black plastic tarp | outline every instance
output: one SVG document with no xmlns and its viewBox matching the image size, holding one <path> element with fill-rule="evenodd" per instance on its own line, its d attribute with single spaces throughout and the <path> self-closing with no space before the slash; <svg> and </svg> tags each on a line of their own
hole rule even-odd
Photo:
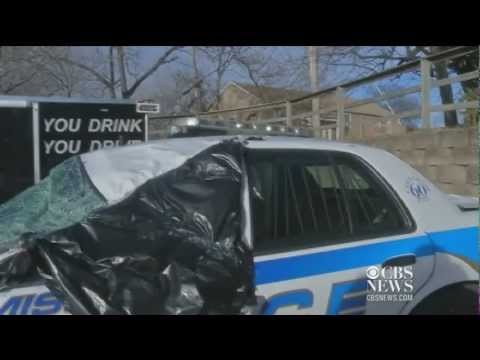
<svg viewBox="0 0 480 360">
<path fill-rule="evenodd" d="M 253 255 L 249 246 L 242 241 L 242 214 L 241 205 L 242 171 L 241 163 L 243 147 L 238 140 L 227 140 L 211 147 L 188 160 L 181 166 L 147 182 L 135 190 L 132 194 L 116 204 L 93 211 L 82 221 L 68 227 L 40 236 L 34 233 L 24 234 L 18 246 L 0 262 L 0 291 L 13 288 L 40 278 L 57 297 L 65 302 L 66 310 L 73 314 L 231 314 L 244 313 L 246 308 L 255 304 Z"/>
</svg>

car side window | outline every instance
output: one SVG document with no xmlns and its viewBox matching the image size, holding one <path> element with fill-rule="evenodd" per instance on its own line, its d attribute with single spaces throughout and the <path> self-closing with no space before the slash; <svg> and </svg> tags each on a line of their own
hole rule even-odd
<svg viewBox="0 0 480 360">
<path fill-rule="evenodd" d="M 307 156 L 291 152 L 287 153 L 260 151 L 251 156 L 249 161 L 249 171 L 251 182 L 251 192 L 255 246 L 256 251 L 278 251 L 287 250 L 293 247 L 302 247 L 327 242 L 340 237 L 345 237 L 349 234 L 348 218 L 338 176 L 330 159 L 326 152 L 315 152 L 315 156 Z"/>
<path fill-rule="evenodd" d="M 251 192 L 253 232 L 256 253 L 272 253 L 316 246 L 323 246 L 352 241 L 360 237 L 372 237 L 391 232 L 402 232 L 405 228 L 405 221 L 392 198 L 388 193 L 363 164 L 346 154 L 323 151 L 275 151 L 257 150 L 248 155 L 249 173 Z"/>
<path fill-rule="evenodd" d="M 405 232 L 409 226 L 407 219 L 402 215 L 402 211 L 387 190 L 371 170 L 360 161 L 350 155 L 341 153 L 334 153 L 333 158 L 339 172 L 344 185 L 345 198 L 348 206 L 350 218 L 352 223 L 353 235 L 356 237 L 378 237 L 387 234 L 392 234 Z"/>
</svg>

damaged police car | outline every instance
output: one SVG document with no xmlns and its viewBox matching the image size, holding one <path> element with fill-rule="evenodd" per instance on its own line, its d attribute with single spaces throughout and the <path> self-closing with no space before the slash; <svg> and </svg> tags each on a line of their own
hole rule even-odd
<svg viewBox="0 0 480 360">
<path fill-rule="evenodd" d="M 171 201 L 158 202 L 154 197 L 163 195 L 157 188 L 146 191 L 143 187 L 154 179 L 176 171 L 190 160 L 218 146 L 232 141 L 241 145 L 241 153 L 234 164 L 227 151 L 210 153 L 219 162 L 206 166 L 214 174 L 220 164 L 228 164 L 239 179 L 239 200 L 235 211 L 224 206 L 217 197 L 218 209 L 207 208 L 214 215 L 214 210 L 238 215 L 241 243 L 234 259 L 238 264 L 248 262 L 242 254 L 251 248 L 254 265 L 251 281 L 257 295 L 267 299 L 262 314 L 472 314 L 478 312 L 479 257 L 478 246 L 478 199 L 445 194 L 417 171 L 388 152 L 368 146 L 305 138 L 283 137 L 214 136 L 162 140 L 112 149 L 101 150 L 71 158 L 55 168 L 45 180 L 0 207 L 0 249 L 9 250 L 0 255 L 0 285 L 0 314 L 60 314 L 73 312 L 64 307 L 64 301 L 84 303 L 89 291 L 70 297 L 68 290 L 81 288 L 68 283 L 67 254 L 78 254 L 91 267 L 81 269 L 101 274 L 106 268 L 110 271 L 115 262 L 101 263 L 102 255 L 82 238 L 107 239 L 112 247 L 122 233 L 114 233 L 113 228 L 124 229 L 150 211 L 156 212 L 175 207 Z M 48 239 L 33 256 L 28 257 L 28 265 L 40 256 L 41 262 L 29 268 L 56 269 L 63 266 L 65 277 L 42 270 L 32 282 L 4 282 L 23 272 L 21 256 L 14 257 L 20 241 L 28 249 L 28 238 Z M 130 234 L 130 241 L 157 241 L 154 223 L 148 222 L 153 230 L 145 229 L 145 223 Z M 106 296 L 88 297 L 98 310 L 115 297 Z M 195 184 L 198 199 L 215 190 Z M 248 288 L 248 277 L 239 281 L 236 290 Z M 189 206 L 202 209 L 201 200 L 194 199 Z M 142 212 L 127 212 L 139 204 L 143 205 Z M 215 230 L 204 230 L 217 236 L 225 231 Z M 62 245 L 53 257 L 53 246 Z M 239 266 L 234 269 L 248 271 L 248 266 Z M 184 191 L 172 185 L 168 191 Z M 94 220 L 103 216 L 101 226 Z M 207 221 L 197 228 L 210 227 Z M 218 224 L 229 221 L 226 215 Z"/>
</svg>

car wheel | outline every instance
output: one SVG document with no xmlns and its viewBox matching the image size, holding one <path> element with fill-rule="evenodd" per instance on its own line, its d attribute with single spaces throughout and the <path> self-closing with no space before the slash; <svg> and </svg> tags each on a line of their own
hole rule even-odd
<svg viewBox="0 0 480 360">
<path fill-rule="evenodd" d="M 474 282 L 451 285 L 439 290 L 421 302 L 411 313 L 413 315 L 479 315 L 479 284 Z"/>
</svg>

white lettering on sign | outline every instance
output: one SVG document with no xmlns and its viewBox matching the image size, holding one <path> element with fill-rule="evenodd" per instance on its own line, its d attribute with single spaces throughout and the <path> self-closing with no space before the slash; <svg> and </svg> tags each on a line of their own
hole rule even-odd
<svg viewBox="0 0 480 360">
<path fill-rule="evenodd" d="M 140 126 L 143 120 L 144 119 L 135 119 L 137 120 L 132 119 L 132 126 L 130 130 L 132 133 L 135 129 L 136 132 L 140 132 L 142 131 Z"/>
<path fill-rule="evenodd" d="M 89 151 L 94 151 L 101 148 L 102 146 L 102 142 L 98 140 L 92 140 L 90 144 L 90 148 Z"/>
<path fill-rule="evenodd" d="M 80 140 L 53 140 L 49 141 L 44 141 L 45 151 L 46 154 L 51 154 L 52 152 L 58 154 L 62 154 L 67 153 L 72 154 L 76 154 L 80 152 L 81 144 Z"/>
<path fill-rule="evenodd" d="M 44 119 L 45 129 L 46 132 L 50 132 L 50 129 L 53 124 L 53 123 L 55 120 L 55 118 L 50 118 L 52 119 Z"/>
<path fill-rule="evenodd" d="M 144 119 L 119 119 L 103 118 L 105 119 L 90 118 L 88 124 L 88 132 L 137 132 L 141 134 L 142 130 L 141 126 Z M 47 119 L 47 117 L 44 121 L 45 132 L 51 132 L 53 131 L 61 133 L 66 131 L 71 132 L 78 132 L 81 128 L 82 122 L 82 118 L 72 118 L 68 119 L 64 118 L 53 118 Z"/>
<path fill-rule="evenodd" d="M 144 119 L 109 119 L 111 118 L 97 119 L 95 118 L 90 120 L 88 131 L 91 132 L 142 132 L 141 124 Z"/>
<path fill-rule="evenodd" d="M 46 154 L 50 154 L 53 146 L 55 143 L 55 141 L 48 141 L 50 142 L 44 141 L 45 149 Z"/>
<path fill-rule="evenodd" d="M 57 132 L 64 132 L 68 130 L 70 132 L 77 132 L 80 130 L 82 119 L 80 118 L 75 119 L 73 118 L 68 119 L 62 118 L 52 118 L 48 119 L 44 119 L 45 129 L 46 132 L 50 132 L 52 128 Z"/>
<path fill-rule="evenodd" d="M 92 140 L 90 144 L 89 151 L 93 151 L 98 150 L 102 148 L 109 148 L 122 145 L 122 140 L 106 140 L 102 141 L 98 140 Z M 126 143 L 127 145 L 138 144 L 144 142 L 141 140 L 128 140 Z"/>
<path fill-rule="evenodd" d="M 88 130 L 90 132 L 96 132 L 100 129 L 101 123 L 99 119 L 93 118 L 91 118 L 89 123 Z"/>
<path fill-rule="evenodd" d="M 121 121 L 119 127 L 118 131 L 123 132 L 125 132 L 129 131 L 129 123 L 128 123 L 124 121 L 122 123 Z"/>
<path fill-rule="evenodd" d="M 138 119 L 133 121 L 135 122 L 132 124 L 132 128 L 131 131 L 133 131 L 134 127 L 136 132 L 140 132 L 142 131 L 140 126 L 143 120 L 144 119 Z"/>
<path fill-rule="evenodd" d="M 113 147 L 115 146 L 115 142 L 112 140 L 105 140 L 103 144 L 104 147 L 107 148 Z"/>
<path fill-rule="evenodd" d="M 101 130 L 101 132 L 105 132 L 107 129 L 109 132 L 113 132 L 112 128 L 113 124 L 113 120 L 111 119 L 104 119 L 103 122 Z"/>
</svg>

